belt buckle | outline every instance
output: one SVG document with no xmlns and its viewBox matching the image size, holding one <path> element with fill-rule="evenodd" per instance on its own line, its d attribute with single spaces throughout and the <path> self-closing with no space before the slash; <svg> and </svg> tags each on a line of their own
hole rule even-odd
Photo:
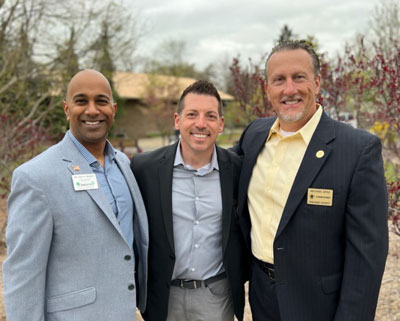
<svg viewBox="0 0 400 321">
<path fill-rule="evenodd" d="M 193 289 L 197 289 L 197 284 L 196 280 L 187 280 L 181 279 L 180 282 L 180 286 L 182 289 L 186 289 L 185 288 L 184 284 L 190 282 L 194 283 L 193 284 Z"/>
</svg>

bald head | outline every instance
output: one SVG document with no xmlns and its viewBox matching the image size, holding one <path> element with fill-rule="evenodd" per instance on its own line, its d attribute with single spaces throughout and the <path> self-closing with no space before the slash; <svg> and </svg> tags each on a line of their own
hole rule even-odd
<svg viewBox="0 0 400 321">
<path fill-rule="evenodd" d="M 111 103 L 113 103 L 112 90 L 109 82 L 105 76 L 101 73 L 95 70 L 91 69 L 87 69 L 80 71 L 73 76 L 68 85 L 67 89 L 66 102 L 68 103 L 73 97 L 74 93 L 79 92 L 79 90 L 82 86 L 83 83 L 86 86 L 92 84 L 92 87 L 96 88 L 100 88 L 108 95 L 111 100 Z"/>
</svg>

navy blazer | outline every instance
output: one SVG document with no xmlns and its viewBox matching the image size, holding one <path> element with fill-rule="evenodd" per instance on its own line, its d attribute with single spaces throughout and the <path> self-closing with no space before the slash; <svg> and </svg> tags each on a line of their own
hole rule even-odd
<svg viewBox="0 0 400 321">
<path fill-rule="evenodd" d="M 387 214 L 387 194 L 382 161 L 380 140 L 375 136 L 363 130 L 357 129 L 336 121 L 323 113 L 320 121 L 308 146 L 288 197 L 274 241 L 273 247 L 277 294 L 282 321 L 368 321 L 373 321 L 388 249 Z M 271 127 L 276 118 L 262 118 L 254 121 L 246 128 L 234 149 L 243 159 L 242 171 L 240 180 L 238 214 L 247 245 L 251 248 L 250 239 L 251 224 L 247 203 L 247 192 L 254 165 L 260 152 L 264 146 Z M 309 188 L 333 189 L 333 206 L 320 206 L 307 204 L 307 192 Z M 319 158 L 315 155 L 319 151 L 324 151 L 323 157 Z"/>
</svg>

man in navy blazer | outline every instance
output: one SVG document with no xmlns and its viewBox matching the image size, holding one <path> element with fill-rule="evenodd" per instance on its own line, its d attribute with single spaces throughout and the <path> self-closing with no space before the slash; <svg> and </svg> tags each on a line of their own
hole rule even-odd
<svg viewBox="0 0 400 321">
<path fill-rule="evenodd" d="M 234 153 L 216 146 L 215 142 L 219 133 L 223 131 L 222 101 L 215 87 L 207 81 L 197 81 L 185 89 L 180 98 L 175 116 L 175 126 L 180 132 L 180 141 L 174 144 L 148 153 L 138 154 L 133 158 L 131 166 L 141 190 L 148 217 L 150 238 L 148 292 L 146 310 L 142 315 L 146 321 L 233 321 L 235 313 L 238 320 L 243 320 L 244 301 L 244 283 L 247 277 L 245 251 L 243 239 L 236 217 L 237 192 L 241 163 L 240 158 Z"/>
<path fill-rule="evenodd" d="M 8 205 L 9 214 L 6 238 L 8 256 L 3 265 L 5 309 L 8 321 L 98 321 L 105 320 L 120 321 L 135 320 L 137 302 L 140 309 L 144 312 L 146 299 L 148 232 L 146 213 L 139 189 L 129 166 L 130 162 L 126 155 L 115 150 L 106 139 L 110 128 L 113 123 L 116 109 L 109 82 L 101 73 L 93 70 L 85 70 L 76 74 L 69 83 L 64 109 L 70 126 L 62 141 L 14 170 Z"/>
<path fill-rule="evenodd" d="M 319 60 L 313 49 L 303 41 L 283 42 L 273 49 L 266 62 L 266 93 L 278 117 L 258 119 L 247 126 L 234 150 L 244 159 L 240 181 L 238 213 L 247 244 L 253 255 L 251 269 L 249 298 L 254 321 L 373 321 L 388 248 L 387 221 L 387 194 L 379 139 L 366 131 L 353 128 L 330 118 L 316 102 L 315 97 L 320 88 Z"/>
</svg>

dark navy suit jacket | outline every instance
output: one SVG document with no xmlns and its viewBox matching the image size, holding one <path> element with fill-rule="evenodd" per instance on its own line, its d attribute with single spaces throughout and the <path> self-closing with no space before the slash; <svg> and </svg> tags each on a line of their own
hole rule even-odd
<svg viewBox="0 0 400 321">
<path fill-rule="evenodd" d="M 367 132 L 338 122 L 323 113 L 320 121 L 306 151 L 287 200 L 273 245 L 277 295 L 282 321 L 373 321 L 388 248 L 387 219 L 387 194 L 382 161 L 380 140 L 375 136 Z M 247 194 L 250 178 L 259 153 L 264 146 L 270 129 L 276 118 L 260 118 L 251 123 L 245 130 L 234 149 L 243 159 L 242 171 L 240 180 L 238 214 L 247 245 L 250 249 L 250 235 L 251 225 L 247 203 Z M 307 192 L 309 188 L 333 189 L 333 206 L 307 205 Z M 324 151 L 324 156 L 320 158 L 316 157 L 317 151 Z"/>
</svg>

